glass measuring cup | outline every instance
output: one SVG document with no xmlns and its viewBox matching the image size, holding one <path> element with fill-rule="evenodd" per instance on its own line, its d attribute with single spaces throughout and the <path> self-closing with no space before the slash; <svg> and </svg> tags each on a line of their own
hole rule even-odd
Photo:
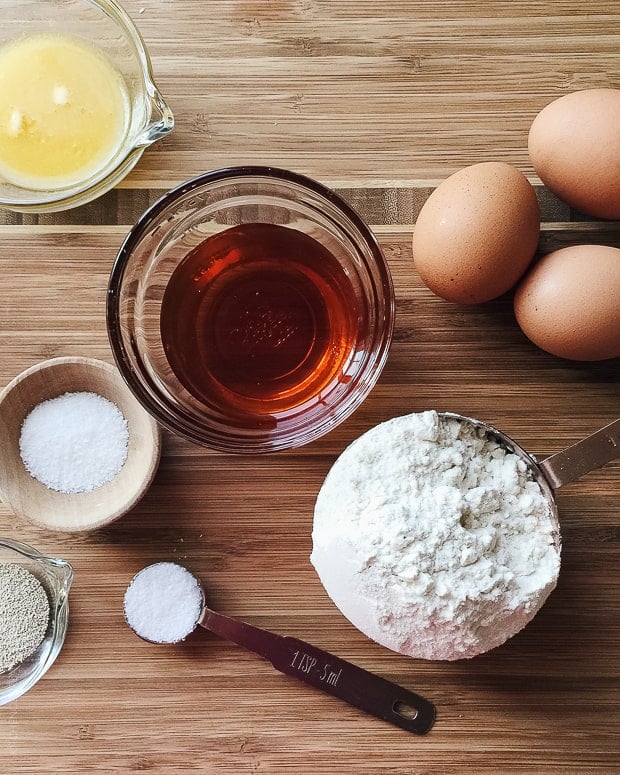
<svg viewBox="0 0 620 775">
<path fill-rule="evenodd" d="M 64 641 L 68 625 L 68 596 L 73 576 L 72 566 L 64 560 L 46 556 L 22 542 L 0 538 L 0 563 L 19 564 L 36 577 L 46 592 L 50 608 L 48 627 L 42 642 L 32 655 L 8 671 L 0 672 L 0 706 L 18 698 L 31 688 L 50 668 L 59 654 Z"/>
<path fill-rule="evenodd" d="M 176 643 L 182 641 L 200 626 L 259 655 L 270 662 L 277 670 L 347 702 L 364 711 L 415 734 L 425 734 L 433 726 L 436 708 L 429 701 L 414 693 L 297 638 L 279 635 L 217 612 L 207 606 L 203 585 L 184 566 L 168 562 L 148 566 L 135 575 L 128 587 L 125 596 L 125 619 L 133 631 L 144 640 L 155 643 Z M 170 617 L 174 624 L 174 637 L 154 636 L 153 618 Z M 159 586 L 157 572 L 164 571 L 166 581 Z M 179 614 L 188 598 L 191 604 L 183 613 Z"/>
<path fill-rule="evenodd" d="M 119 72 L 127 92 L 128 108 L 127 124 L 124 136 L 111 158 L 96 172 L 89 177 L 66 187 L 46 190 L 32 189 L 14 184 L 0 176 L 0 207 L 23 212 L 59 211 L 84 204 L 100 196 L 121 181 L 136 164 L 147 147 L 170 132 L 174 125 L 173 114 L 154 83 L 149 55 L 139 32 L 127 13 L 115 0 L 13 0 L 4 10 L 0 31 L 0 46 L 25 37 L 39 34 L 68 36 L 77 39 L 103 53 L 112 66 Z"/>
</svg>

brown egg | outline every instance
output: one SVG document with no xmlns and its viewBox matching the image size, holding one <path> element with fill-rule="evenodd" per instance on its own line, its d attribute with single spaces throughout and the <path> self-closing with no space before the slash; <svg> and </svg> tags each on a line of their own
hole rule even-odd
<svg viewBox="0 0 620 775">
<path fill-rule="evenodd" d="M 536 117 L 529 132 L 528 147 L 532 164 L 544 184 L 559 197 L 578 210 L 597 217 L 613 219 L 620 218 L 620 89 L 600 88 L 570 93 L 547 105 Z"/>
<path fill-rule="evenodd" d="M 576 245 L 558 250 L 545 256 L 529 270 L 515 291 L 514 308 L 517 320 L 524 333 L 540 348 L 560 357 L 576 360 L 596 361 L 620 356 L 620 249 L 598 245 Z"/>
<path fill-rule="evenodd" d="M 437 295 L 447 300 L 464 304 L 481 303 L 502 295 L 515 285 L 533 258 L 539 238 L 540 214 L 534 190 L 523 174 L 509 164 L 498 162 L 486 162 L 466 167 L 443 181 L 425 202 L 415 225 L 413 239 L 413 256 L 416 267 L 424 283 Z"/>
</svg>

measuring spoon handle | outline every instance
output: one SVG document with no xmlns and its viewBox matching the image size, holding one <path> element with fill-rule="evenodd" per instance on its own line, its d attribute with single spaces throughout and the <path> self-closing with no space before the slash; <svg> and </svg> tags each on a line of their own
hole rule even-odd
<svg viewBox="0 0 620 775">
<path fill-rule="evenodd" d="M 554 490 L 562 486 L 574 481 L 583 475 L 600 467 L 620 456 L 620 418 L 573 445 L 539 462 L 540 468 Z"/>
<path fill-rule="evenodd" d="M 433 725 L 436 714 L 434 705 L 423 697 L 301 640 L 290 637 L 283 637 L 284 646 L 276 661 L 271 659 L 272 663 L 280 672 L 296 678 L 341 699 L 362 710 L 408 731 L 421 735 L 429 731 Z"/>
<path fill-rule="evenodd" d="M 420 696 L 357 666 L 296 638 L 281 636 L 205 607 L 198 622 L 203 627 L 264 657 L 281 673 L 298 679 L 327 693 L 337 697 L 373 715 L 415 734 L 423 734 L 429 731 L 435 721 L 435 706 Z"/>
</svg>

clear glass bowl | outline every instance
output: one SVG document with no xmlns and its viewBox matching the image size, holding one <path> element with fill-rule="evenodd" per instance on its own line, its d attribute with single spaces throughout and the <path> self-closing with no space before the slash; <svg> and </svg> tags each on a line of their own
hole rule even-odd
<svg viewBox="0 0 620 775">
<path fill-rule="evenodd" d="M 288 171 L 266 167 L 234 167 L 203 174 L 170 191 L 143 214 L 122 244 L 112 271 L 108 290 L 107 319 L 110 342 L 119 368 L 131 390 L 146 409 L 167 428 L 195 442 L 222 451 L 238 453 L 268 452 L 305 445 L 337 426 L 358 407 L 378 380 L 388 354 L 394 323 L 394 292 L 389 269 L 375 237 L 354 210 L 333 192 L 310 179 Z M 197 397 L 179 380 L 168 359 L 160 328 L 162 303 L 171 276 L 187 254 L 208 238 L 237 226 L 250 224 L 277 225 L 311 238 L 337 259 L 338 272 L 348 279 L 353 290 L 354 334 L 343 367 L 331 382 L 298 404 L 281 411 L 273 404 L 258 418 L 241 415 L 214 395 Z"/>
<path fill-rule="evenodd" d="M 0 562 L 18 564 L 22 566 L 36 577 L 46 591 L 50 605 L 50 616 L 46 635 L 37 650 L 28 658 L 8 671 L 0 672 L 0 706 L 17 699 L 32 687 L 47 671 L 53 664 L 59 653 L 64 641 L 68 624 L 68 596 L 73 576 L 72 566 L 64 560 L 45 556 L 22 542 L 0 538 Z"/>
<path fill-rule="evenodd" d="M 0 46 L 21 37 L 41 33 L 56 33 L 75 37 L 103 52 L 111 63 L 122 75 L 129 101 L 129 119 L 125 136 L 116 153 L 99 172 L 75 185 L 65 188 L 49 190 L 32 190 L 15 185 L 0 177 L 0 206 L 14 211 L 29 212 L 59 211 L 84 204 L 98 197 L 119 183 L 137 163 L 147 147 L 170 132 L 174 125 L 174 115 L 155 85 L 148 52 L 138 30 L 124 9 L 114 0 L 13 0 L 3 8 L 0 30 Z"/>
</svg>

